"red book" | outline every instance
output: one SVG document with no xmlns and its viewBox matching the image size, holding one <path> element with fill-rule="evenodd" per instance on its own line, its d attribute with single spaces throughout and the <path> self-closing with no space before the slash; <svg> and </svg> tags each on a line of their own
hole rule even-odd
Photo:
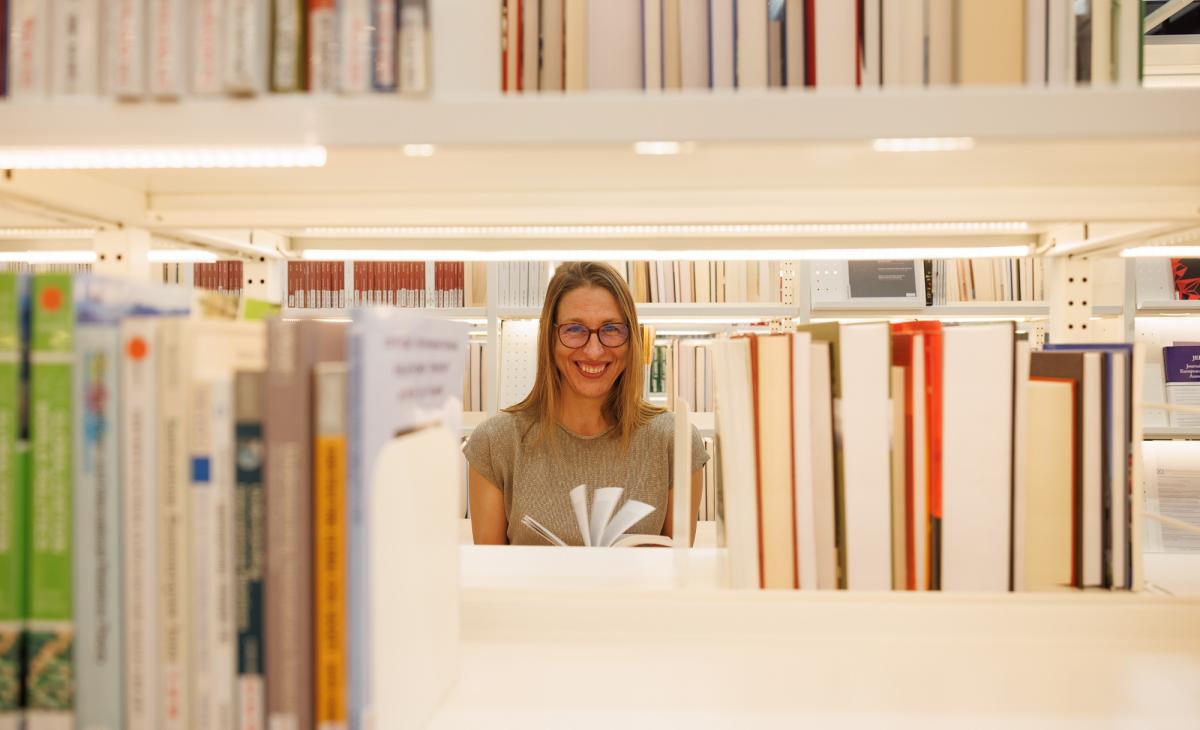
<svg viewBox="0 0 1200 730">
<path fill-rule="evenodd" d="M 804 11 L 805 18 L 804 23 L 805 63 L 805 86 L 812 87 L 816 86 L 816 70 L 815 7 L 815 0 L 805 0 Z"/>
<path fill-rule="evenodd" d="M 1172 274 L 1177 298 L 1181 300 L 1200 300 L 1200 259 L 1171 259 Z"/>
<path fill-rule="evenodd" d="M 298 270 L 301 262 L 288 260 L 287 265 L 287 276 L 286 280 L 287 294 L 287 306 L 294 309 L 297 306 L 296 301 L 296 281 L 298 277 Z"/>
</svg>

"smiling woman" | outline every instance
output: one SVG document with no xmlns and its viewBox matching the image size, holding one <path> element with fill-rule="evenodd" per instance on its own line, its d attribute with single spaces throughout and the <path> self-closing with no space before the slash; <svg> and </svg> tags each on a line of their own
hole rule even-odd
<svg viewBox="0 0 1200 730">
<path fill-rule="evenodd" d="M 583 545 L 569 493 L 576 486 L 624 488 L 623 500 L 639 500 L 655 509 L 628 531 L 632 533 L 671 535 L 672 476 L 673 416 L 643 400 L 643 345 L 634 302 L 624 280 L 606 263 L 572 262 L 559 266 L 549 285 L 540 319 L 536 381 L 527 398 L 476 427 L 465 449 L 470 466 L 469 490 L 473 537 L 476 544 L 547 544 L 521 521 L 527 514 L 571 545 Z M 708 459 L 698 432 L 692 427 L 692 492 L 690 499 L 693 528 L 700 492 L 701 468 Z"/>
</svg>

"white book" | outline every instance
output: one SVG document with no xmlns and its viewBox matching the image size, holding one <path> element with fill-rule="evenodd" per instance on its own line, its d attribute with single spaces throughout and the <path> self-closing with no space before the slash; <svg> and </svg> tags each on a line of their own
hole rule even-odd
<svg viewBox="0 0 1200 730">
<path fill-rule="evenodd" d="M 712 262 L 706 261 L 694 261 L 695 297 L 696 303 L 712 303 L 712 298 L 710 285 Z"/>
<path fill-rule="evenodd" d="M 709 0 L 710 35 L 709 44 L 709 52 L 711 60 L 711 73 L 710 84 L 713 89 L 733 89 L 735 85 L 736 66 L 735 51 L 735 0 Z"/>
<path fill-rule="evenodd" d="M 371 86 L 371 21 L 369 0 L 338 0 L 337 9 L 339 62 L 338 63 L 338 90 L 345 94 L 356 94 L 368 92 Z"/>
<path fill-rule="evenodd" d="M 1013 466 L 1012 529 L 1012 590 L 1017 592 L 1026 591 L 1026 522 L 1024 518 L 1027 508 L 1029 477 L 1029 399 L 1030 345 L 1028 340 L 1018 340 L 1015 349 Z"/>
<path fill-rule="evenodd" d="M 642 0 L 642 88 L 648 91 L 662 91 L 662 0 Z"/>
<path fill-rule="evenodd" d="M 48 96 L 50 88 L 51 67 L 50 42 L 50 4 L 44 0 L 10 0 L 8 4 L 8 41 L 6 45 L 8 57 L 8 77 L 7 94 L 13 98 L 35 98 Z"/>
<path fill-rule="evenodd" d="M 72 508 L 75 516 L 72 532 L 72 595 L 75 631 L 74 665 L 76 721 L 80 727 L 118 730 L 122 724 L 125 675 L 121 626 L 122 583 L 120 486 L 122 480 L 118 447 L 119 422 L 119 334 L 116 324 L 80 324 L 74 332 L 73 402 L 75 423 L 81 426 L 74 429 Z"/>
<path fill-rule="evenodd" d="M 1023 512 L 1016 517 L 1022 522 L 1023 545 L 1019 551 L 1024 557 L 1024 589 L 1029 591 L 1062 590 L 1069 588 L 1072 570 L 1072 453 L 1074 449 L 1074 386 L 1071 382 L 1033 379 L 1028 382 L 1027 455 L 1027 479 Z"/>
<path fill-rule="evenodd" d="M 120 417 L 122 526 L 124 571 L 122 576 L 125 596 L 138 598 L 123 602 L 122 611 L 126 681 L 125 688 L 125 717 L 128 730 L 155 730 L 160 726 L 161 686 L 159 651 L 158 578 L 158 483 L 157 362 L 157 324 L 153 318 L 134 318 L 123 320 L 120 332 L 122 359 L 120 371 L 121 383 Z"/>
<path fill-rule="evenodd" d="M 768 84 L 768 10 L 766 2 L 736 2 L 735 7 L 737 13 L 735 22 L 736 34 L 735 48 L 736 58 L 736 86 L 740 89 L 765 89 Z"/>
<path fill-rule="evenodd" d="M 99 0 L 54 0 L 52 8 L 52 29 L 51 91 L 54 96 L 98 96 L 100 89 L 100 65 L 99 46 L 101 23 L 101 9 Z"/>
<path fill-rule="evenodd" d="M 237 95 L 253 95 L 266 93 L 268 72 L 266 64 L 270 45 L 270 21 L 268 0 L 226 0 L 226 9 L 224 17 L 223 60 L 222 76 L 224 91 Z"/>
<path fill-rule="evenodd" d="M 1010 587 L 1012 466 L 1014 349 L 1015 337 L 1012 323 L 943 328 L 943 407 L 941 586 L 944 591 L 1006 592 Z"/>
<path fill-rule="evenodd" d="M 803 0 L 786 0 L 785 13 L 785 68 L 786 86 L 796 88 L 803 87 L 805 83 L 805 24 Z M 872 34 L 869 23 L 864 28 L 866 38 L 878 38 L 878 33 Z M 867 5 L 878 8 L 878 0 L 867 0 Z M 874 47 L 877 58 L 879 45 L 875 42 Z M 866 53 L 872 53 L 869 45 Z M 866 75 L 863 84 L 867 85 Z M 869 13 L 865 23 L 871 17 Z"/>
<path fill-rule="evenodd" d="M 846 560 L 846 587 L 851 590 L 891 590 L 891 534 L 888 407 L 890 376 L 890 329 L 886 322 L 841 326 L 837 360 L 841 394 L 836 420 L 840 423 Z"/>
<path fill-rule="evenodd" d="M 954 0 L 929 0 L 926 10 L 928 27 L 927 34 L 927 65 L 927 78 L 929 86 L 947 86 L 953 83 L 954 35 Z"/>
<path fill-rule="evenodd" d="M 1047 42 L 1047 31 L 1048 11 L 1047 0 L 1026 0 L 1025 20 L 1026 34 L 1025 53 L 1025 76 L 1027 84 L 1033 86 L 1044 86 L 1046 82 Z"/>
<path fill-rule="evenodd" d="M 1082 585 L 1088 587 L 1101 585 L 1103 581 L 1102 492 L 1106 487 L 1102 482 L 1102 404 L 1101 353 L 1089 352 L 1084 354 L 1084 380 L 1081 384 L 1081 396 L 1083 404 L 1083 444 L 1081 525 L 1082 535 L 1080 546 L 1083 553 L 1083 566 Z"/>
<path fill-rule="evenodd" d="M 681 12 L 681 4 L 684 0 L 662 0 L 662 9 L 661 32 L 663 87 L 669 90 L 680 90 L 682 86 Z"/>
<path fill-rule="evenodd" d="M 338 42 L 339 38 L 336 6 L 309 6 L 307 27 L 308 79 L 309 91 L 313 93 L 332 92 L 338 89 Z"/>
<path fill-rule="evenodd" d="M 795 540 L 796 552 L 794 557 L 799 589 L 814 589 L 818 587 L 818 559 L 816 517 L 813 483 L 813 430 L 812 365 L 813 345 L 810 332 L 793 332 L 791 336 L 792 351 L 791 356 L 791 405 L 794 500 Z"/>
<path fill-rule="evenodd" d="M 589 8 L 586 0 L 564 0 L 564 88 L 568 91 L 581 91 L 588 88 L 588 72 L 587 65 L 589 54 L 587 46 L 588 40 L 587 16 Z"/>
<path fill-rule="evenodd" d="M 586 27 L 586 78 L 588 91 L 642 89 L 642 11 L 639 0 L 606 0 L 602 2 L 590 2 L 587 6 Z"/>
<path fill-rule="evenodd" d="M 1117 8 L 1114 16 L 1116 45 L 1114 49 L 1116 56 L 1116 81 L 1124 87 L 1141 86 L 1141 48 L 1143 41 L 1141 0 L 1117 0 Z"/>
<path fill-rule="evenodd" d="M 816 584 L 801 579 L 801 589 L 838 589 L 838 557 L 836 539 L 836 488 L 834 455 L 835 447 L 831 349 L 829 343 L 812 341 L 810 352 L 810 360 L 811 458 L 811 495 L 813 528 L 809 538 L 803 529 L 799 534 L 815 557 Z"/>
<path fill-rule="evenodd" d="M 728 554 L 729 586 L 736 589 L 757 589 L 759 585 L 758 527 L 755 488 L 757 477 L 754 436 L 754 419 L 750 364 L 750 344 L 745 338 L 717 339 L 712 345 L 716 382 L 716 403 L 715 420 L 717 431 L 718 449 L 721 455 L 721 477 L 725 538 Z"/>
<path fill-rule="evenodd" d="M 1113 43 L 1112 30 L 1114 22 L 1112 0 L 1096 0 L 1091 3 L 1091 86 L 1109 86 L 1113 80 Z"/>
<path fill-rule="evenodd" d="M 378 92 L 395 92 L 398 87 L 397 77 L 399 16 L 397 0 L 371 0 L 370 43 L 371 65 L 371 87 Z"/>
<path fill-rule="evenodd" d="M 896 16 L 886 4 L 894 4 L 896 0 L 864 0 L 862 23 L 863 47 L 861 57 L 861 84 L 863 88 L 878 88 L 886 81 L 885 62 L 891 55 L 899 55 L 899 46 L 891 47 L 892 39 L 884 32 L 889 26 L 884 22 L 886 16 Z M 791 16 L 787 18 L 790 24 Z"/>
<path fill-rule="evenodd" d="M 429 93 L 429 56 L 430 52 L 429 33 L 429 14 L 427 0 L 400 0 L 401 4 L 399 40 L 398 48 L 399 58 L 398 62 L 400 93 L 408 95 L 421 95 Z"/>
<path fill-rule="evenodd" d="M 185 94 L 185 68 L 187 48 L 185 36 L 188 19 L 187 14 L 187 5 L 184 0 L 147 0 L 146 12 L 147 16 L 145 42 L 148 48 L 146 63 L 146 91 L 155 98 L 176 98 Z M 111 43 L 112 35 L 106 36 Z"/>
<path fill-rule="evenodd" d="M 883 84 L 889 88 L 920 86 L 924 84 L 925 40 L 926 21 L 924 0 L 883 0 Z"/>
<path fill-rule="evenodd" d="M 680 44 L 682 89 L 707 89 L 709 85 L 709 33 L 708 0 L 680 0 Z"/>
<path fill-rule="evenodd" d="M 196 95 L 209 95 L 223 92 L 222 76 L 223 46 L 225 23 L 225 0 L 193 0 L 190 22 L 191 39 L 190 66 L 191 92 Z"/>
<path fill-rule="evenodd" d="M 540 70 L 539 86 L 541 91 L 562 91 L 564 87 L 563 67 L 564 37 L 564 0 L 542 0 L 541 9 L 542 64 Z M 647 0 L 646 4 L 648 8 L 662 0 Z M 647 33 L 652 32 L 647 24 Z M 647 9 L 647 14 L 651 11 Z"/>
<path fill-rule="evenodd" d="M 304 37 L 306 6 L 299 5 L 296 0 L 272 0 L 271 87 L 272 91 L 281 92 L 291 92 L 304 90 L 299 84 L 308 61 L 302 54 L 307 46 Z"/>
<path fill-rule="evenodd" d="M 522 90 L 527 93 L 537 92 L 539 88 L 540 24 L 540 6 L 538 0 L 525 0 L 522 4 Z"/>
<path fill-rule="evenodd" d="M 1110 482 L 1108 486 L 1110 510 L 1109 543 L 1109 568 L 1112 588 L 1123 588 L 1126 584 L 1127 573 L 1125 556 L 1129 538 L 1128 521 L 1128 507 L 1130 442 L 1129 393 L 1130 384 L 1128 355 L 1123 352 L 1113 352 L 1109 355 L 1110 373 L 1110 391 L 1108 395 L 1111 421 L 1110 432 Z"/>
<path fill-rule="evenodd" d="M 1074 66 L 1073 57 L 1074 51 L 1075 21 L 1071 2 L 1048 2 L 1046 28 L 1047 37 L 1046 46 L 1046 85 L 1059 87 L 1074 84 Z"/>
<path fill-rule="evenodd" d="M 838 0 L 815 0 L 814 11 L 816 54 L 816 87 L 821 88 L 853 88 L 856 84 L 857 56 L 856 4 Z"/>
</svg>

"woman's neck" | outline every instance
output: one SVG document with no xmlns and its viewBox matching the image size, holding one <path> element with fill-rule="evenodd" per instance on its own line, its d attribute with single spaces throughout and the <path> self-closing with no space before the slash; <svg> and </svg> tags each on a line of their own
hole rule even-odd
<svg viewBox="0 0 1200 730">
<path fill-rule="evenodd" d="M 598 435 L 610 427 L 603 409 L 603 402 L 599 400 L 580 398 L 574 394 L 564 393 L 558 419 L 565 428 L 574 433 L 584 436 L 591 436 Z"/>
</svg>

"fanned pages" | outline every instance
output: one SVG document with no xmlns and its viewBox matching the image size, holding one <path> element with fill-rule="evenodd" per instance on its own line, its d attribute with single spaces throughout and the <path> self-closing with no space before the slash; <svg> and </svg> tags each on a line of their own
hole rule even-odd
<svg viewBox="0 0 1200 730">
<path fill-rule="evenodd" d="M 623 505 L 611 519 L 605 527 L 598 543 L 599 547 L 609 547 L 631 527 L 654 511 L 654 507 L 640 501 L 630 500 Z"/>
<path fill-rule="evenodd" d="M 638 500 L 630 500 L 621 505 L 620 510 L 614 510 L 624 492 L 624 488 L 614 487 L 596 489 L 593 494 L 592 513 L 590 519 L 587 501 L 588 491 L 586 485 L 581 484 L 572 489 L 569 495 L 579 531 L 585 546 L 605 547 L 645 545 L 649 544 L 669 546 L 670 539 L 660 535 L 625 534 L 629 529 L 654 512 L 654 507 Z M 551 544 L 566 548 L 569 544 L 531 515 L 525 514 L 521 519 L 521 523 Z"/>
<path fill-rule="evenodd" d="M 616 508 L 617 503 L 623 492 L 622 488 L 609 487 L 596 489 L 593 496 L 590 519 L 588 526 L 592 544 L 600 545 L 605 530 Z"/>
<path fill-rule="evenodd" d="M 587 493 L 586 486 L 581 484 L 574 488 L 570 493 L 573 510 L 575 514 L 577 522 L 581 527 L 580 532 L 585 546 L 592 546 L 590 529 L 583 529 L 589 524 L 588 519 Z"/>
</svg>

